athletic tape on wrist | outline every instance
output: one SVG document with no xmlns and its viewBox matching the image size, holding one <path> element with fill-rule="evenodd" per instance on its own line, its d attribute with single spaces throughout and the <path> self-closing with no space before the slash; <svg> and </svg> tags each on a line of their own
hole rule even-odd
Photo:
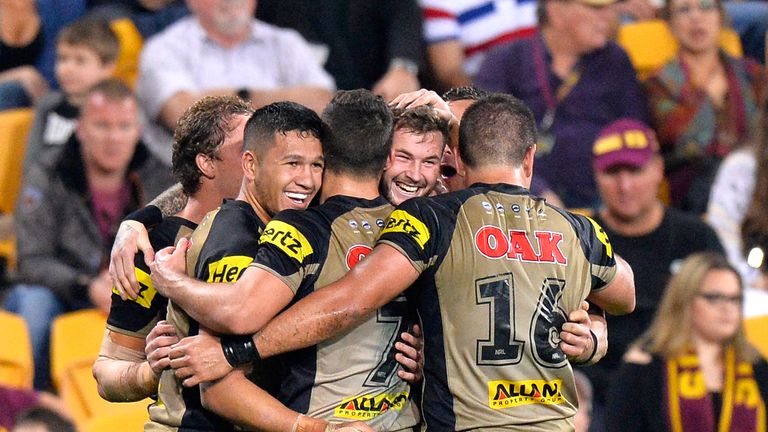
<svg viewBox="0 0 768 432">
<path fill-rule="evenodd" d="M 225 357 L 229 364 L 233 367 L 237 367 L 248 363 L 255 364 L 260 362 L 261 358 L 251 336 L 224 336 L 221 340 L 222 349 Z"/>
</svg>

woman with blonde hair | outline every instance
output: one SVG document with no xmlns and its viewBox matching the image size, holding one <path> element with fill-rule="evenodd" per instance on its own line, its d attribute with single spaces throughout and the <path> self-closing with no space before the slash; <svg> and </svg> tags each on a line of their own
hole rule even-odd
<svg viewBox="0 0 768 432">
<path fill-rule="evenodd" d="M 689 256 L 669 282 L 655 318 L 650 327 L 628 352 L 611 389 L 606 419 L 607 431 L 664 431 L 683 432 L 766 431 L 766 404 L 760 390 L 768 381 L 765 363 L 746 340 L 742 323 L 743 288 L 738 273 L 721 254 L 698 253 Z M 757 361 L 760 367 L 752 367 Z"/>
</svg>

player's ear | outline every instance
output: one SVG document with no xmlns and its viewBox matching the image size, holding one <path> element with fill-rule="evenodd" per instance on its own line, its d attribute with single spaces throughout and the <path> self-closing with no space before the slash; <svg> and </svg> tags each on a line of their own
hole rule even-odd
<svg viewBox="0 0 768 432">
<path fill-rule="evenodd" d="M 252 151 L 246 150 L 242 155 L 241 162 L 244 175 L 249 182 L 255 179 L 259 169 L 258 161 Z"/>
<path fill-rule="evenodd" d="M 205 178 L 211 179 L 215 178 L 215 166 L 213 162 L 213 158 L 209 156 L 202 153 L 198 153 L 195 159 L 197 167 Z"/>
<path fill-rule="evenodd" d="M 459 149 L 457 147 L 452 149 L 452 151 L 454 155 L 457 173 L 457 175 L 461 176 L 462 177 L 466 177 L 466 168 L 460 153 Z"/>
<path fill-rule="evenodd" d="M 533 168 L 535 159 L 536 145 L 537 144 L 533 144 L 526 152 L 523 161 L 523 168 L 524 174 L 526 178 L 531 178 L 533 175 Z"/>
</svg>

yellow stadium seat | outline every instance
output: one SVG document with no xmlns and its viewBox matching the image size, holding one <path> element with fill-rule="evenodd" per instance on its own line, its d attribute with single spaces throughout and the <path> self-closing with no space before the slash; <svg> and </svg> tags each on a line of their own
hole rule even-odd
<svg viewBox="0 0 768 432">
<path fill-rule="evenodd" d="M 106 323 L 106 316 L 97 310 L 92 309 L 68 313 L 60 316 L 53 323 L 51 333 L 51 358 L 52 376 L 61 397 L 70 409 L 77 424 L 81 426 L 96 416 L 138 412 L 143 411 L 146 417 L 147 407 L 152 401 L 148 399 L 131 403 L 112 403 L 102 399 L 98 393 L 97 384 L 92 374 L 92 366 L 99 353 Z"/>
<path fill-rule="evenodd" d="M 103 432 L 126 431 L 142 431 L 144 425 L 148 419 L 148 415 L 146 409 L 128 412 L 98 416 L 87 422 L 81 429 L 82 432 Z"/>
<path fill-rule="evenodd" d="M 747 338 L 752 345 L 766 358 L 768 358 L 768 333 L 765 332 L 768 327 L 768 315 L 760 315 L 762 316 L 749 317 L 745 319 L 744 324 Z"/>
<path fill-rule="evenodd" d="M 0 111 L 0 213 L 13 214 L 15 204 L 22 181 L 22 169 L 28 133 L 30 129 L 34 114 L 33 109 L 17 109 L 13 110 Z M 10 268 L 15 268 L 16 255 L 15 238 L 0 238 L 0 256 L 6 257 Z"/>
<path fill-rule="evenodd" d="M 5 386 L 32 389 L 33 372 L 34 368 L 30 343 L 27 328 L 23 318 L 17 315 L 0 310 L 0 348 L 0 382 Z"/>
<path fill-rule="evenodd" d="M 140 54 L 143 44 L 143 38 L 131 20 L 127 18 L 114 20 L 109 24 L 117 36 L 120 44 L 120 50 L 115 69 L 114 76 L 120 79 L 133 88 L 135 84 L 138 74 L 138 66 Z"/>
<path fill-rule="evenodd" d="M 628 54 L 640 79 L 645 79 L 652 72 L 674 57 L 678 47 L 677 43 L 669 29 L 666 21 L 659 19 L 623 24 L 619 29 L 617 40 Z M 742 48 L 738 34 L 730 28 L 725 28 L 721 31 L 720 40 L 721 45 L 725 51 L 734 56 L 738 57 L 742 56 Z"/>
<path fill-rule="evenodd" d="M 98 310 L 90 309 L 63 314 L 54 320 L 51 330 L 51 372 L 54 383 L 57 387 L 65 372 L 69 368 L 90 362 L 91 365 L 98 356 L 106 323 L 106 316 Z"/>
<path fill-rule="evenodd" d="M 32 109 L 16 109 L 12 110 L 0 111 L 0 158 L 0 212 L 8 214 L 13 212 L 16 200 L 22 179 L 22 167 L 24 158 L 26 142 L 34 114 Z"/>
</svg>

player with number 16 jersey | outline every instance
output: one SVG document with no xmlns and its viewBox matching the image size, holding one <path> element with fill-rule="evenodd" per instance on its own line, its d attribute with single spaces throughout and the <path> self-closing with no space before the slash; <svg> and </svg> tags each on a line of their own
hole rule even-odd
<svg viewBox="0 0 768 432">
<path fill-rule="evenodd" d="M 424 414 L 427 427 L 434 430 L 462 430 L 516 426 L 524 430 L 573 430 L 571 419 L 578 406 L 570 363 L 558 346 L 560 329 L 567 320 L 567 311 L 576 310 L 587 295 L 606 286 L 616 276 L 616 263 L 609 241 L 595 221 L 550 206 L 521 187 L 507 184 L 486 185 L 478 183 L 465 190 L 427 199 L 413 199 L 402 204 L 389 216 L 378 241 L 393 247 L 404 254 L 421 275 L 411 289 L 416 298 L 426 337 L 425 387 L 423 393 Z"/>
</svg>

